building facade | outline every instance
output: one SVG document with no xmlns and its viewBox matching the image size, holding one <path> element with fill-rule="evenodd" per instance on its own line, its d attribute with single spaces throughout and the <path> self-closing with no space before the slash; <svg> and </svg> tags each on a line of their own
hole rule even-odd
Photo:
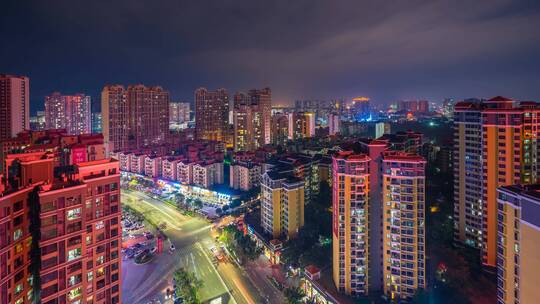
<svg viewBox="0 0 540 304">
<path fill-rule="evenodd" d="M 92 133 L 91 97 L 83 94 L 67 95 L 63 95 L 58 92 L 54 93 L 45 97 L 45 124 L 47 129 L 64 129 L 68 132 L 66 133 L 76 135 L 81 134 Z"/>
<path fill-rule="evenodd" d="M 393 299 L 410 299 L 418 289 L 425 289 L 425 242 L 424 238 L 425 182 L 425 160 L 416 154 L 397 149 L 390 140 L 369 140 L 358 142 L 356 151 L 342 151 L 332 157 L 333 222 L 333 272 L 334 282 L 338 291 L 354 296 L 365 296 L 380 292 Z M 403 187 L 395 185 L 403 183 Z M 404 211 L 402 218 L 400 210 Z M 402 206 L 410 209 L 403 210 Z"/>
<path fill-rule="evenodd" d="M 289 136 L 288 134 L 290 140 L 295 140 L 305 138 L 309 138 L 315 136 L 315 114 L 310 112 L 294 112 L 288 114 L 289 121 L 288 124 L 289 132 Z"/>
<path fill-rule="evenodd" d="M 0 74 L 0 140 L 14 137 L 24 130 L 30 130 L 29 102 L 30 98 L 29 91 L 29 77 Z"/>
<path fill-rule="evenodd" d="M 0 303 L 121 303 L 121 264 L 120 253 L 122 232 L 120 222 L 121 214 L 119 184 L 120 180 L 118 162 L 110 159 L 102 159 L 63 165 L 59 163 L 53 150 L 33 152 L 27 147 L 23 153 L 7 155 L 5 161 L 7 169 L 2 175 L 0 199 L 1 210 L 0 225 L 0 241 L 2 245 L 0 251 L 1 287 Z"/>
<path fill-rule="evenodd" d="M 195 91 L 195 126 L 197 139 L 202 139 L 218 141 L 225 141 L 227 137 L 227 131 L 229 128 L 229 95 L 225 89 L 221 88 L 214 91 L 210 91 L 205 88 L 200 88 Z"/>
<path fill-rule="evenodd" d="M 135 149 L 163 144 L 167 142 L 169 131 L 169 92 L 158 86 L 153 87 L 149 87 L 142 85 L 131 85 L 126 88 L 119 85 L 105 86 L 102 92 L 102 116 L 103 132 L 110 151 L 121 151 L 129 149 Z"/>
<path fill-rule="evenodd" d="M 469 121 L 480 119 L 480 131 L 475 123 L 456 123 L 455 140 L 456 144 L 454 166 L 455 195 L 456 241 L 481 248 L 483 264 L 490 267 L 496 267 L 497 251 L 497 187 L 518 184 L 524 185 L 537 183 L 539 179 L 540 165 L 538 167 L 540 127 L 540 104 L 532 102 L 519 102 L 501 96 L 497 96 L 489 100 L 481 102 L 461 102 L 455 105 L 455 120 L 460 121 L 468 116 Z M 480 149 L 482 154 L 472 155 Z"/>
<path fill-rule="evenodd" d="M 283 173 L 275 170 L 271 170 L 264 173 L 261 178 L 261 226 L 264 232 L 276 239 L 282 237 L 293 238 L 297 235 L 298 231 L 304 224 L 304 182 L 287 173 Z"/>
<path fill-rule="evenodd" d="M 407 298 L 412 298 L 418 289 L 426 289 L 425 252 L 425 167 L 426 163 L 423 158 L 402 153 L 398 153 L 391 155 L 384 155 L 382 168 L 383 172 L 383 266 L 384 292 L 390 299 Z"/>
<path fill-rule="evenodd" d="M 501 304 L 518 303 L 535 303 L 540 297 L 540 292 L 536 284 L 537 273 L 540 268 L 540 220 L 538 216 L 540 212 L 540 183 L 535 185 L 523 186 L 518 185 L 501 187 L 497 190 L 498 196 L 498 239 L 497 262 L 497 303 Z"/>
<path fill-rule="evenodd" d="M 248 191 L 259 186 L 260 182 L 261 172 L 261 166 L 257 164 L 250 162 L 239 162 L 237 161 L 230 165 L 230 187 L 233 189 L 238 189 L 244 191 Z"/>
</svg>

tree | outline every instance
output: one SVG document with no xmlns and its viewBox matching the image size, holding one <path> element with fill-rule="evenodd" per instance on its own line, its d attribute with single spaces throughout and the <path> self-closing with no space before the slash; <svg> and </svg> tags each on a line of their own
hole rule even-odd
<svg viewBox="0 0 540 304">
<path fill-rule="evenodd" d="M 196 199 L 193 203 L 193 206 L 198 209 L 201 209 L 203 205 L 202 201 L 200 199 Z"/>
<path fill-rule="evenodd" d="M 201 303 L 199 296 L 199 291 L 203 286 L 203 282 L 197 278 L 193 272 L 186 271 L 184 268 L 181 268 L 174 273 L 174 282 L 176 294 L 187 304 L 197 304 Z"/>
<path fill-rule="evenodd" d="M 262 249 L 257 246 L 256 242 L 249 237 L 250 236 L 245 235 L 234 226 L 230 225 L 223 228 L 222 232 L 219 238 L 221 242 L 225 244 L 229 250 L 233 251 L 243 260 L 254 260 L 258 258 L 262 253 Z"/>
<path fill-rule="evenodd" d="M 305 297 L 305 293 L 301 288 L 297 287 L 289 287 L 284 290 L 284 294 L 287 299 L 287 303 L 290 304 L 300 304 L 302 303 L 302 299 Z"/>
</svg>

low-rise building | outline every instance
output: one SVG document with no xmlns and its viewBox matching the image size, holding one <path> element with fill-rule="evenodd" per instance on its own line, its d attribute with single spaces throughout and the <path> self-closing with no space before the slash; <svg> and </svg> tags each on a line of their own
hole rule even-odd
<svg viewBox="0 0 540 304">
<path fill-rule="evenodd" d="M 144 173 L 146 176 L 154 178 L 163 176 L 162 175 L 162 158 L 157 156 L 146 156 L 145 159 L 145 164 Z"/>
<path fill-rule="evenodd" d="M 214 185 L 219 184 L 223 184 L 223 178 L 224 180 L 223 171 L 223 162 L 211 162 L 205 162 L 197 163 L 193 165 L 193 184 L 205 188 L 209 188 Z"/>
<path fill-rule="evenodd" d="M 248 191 L 254 188 L 259 186 L 260 182 L 261 170 L 261 166 L 258 164 L 250 162 L 242 162 L 238 161 L 230 164 L 230 187 L 234 189 L 238 189 L 244 191 Z"/>
</svg>

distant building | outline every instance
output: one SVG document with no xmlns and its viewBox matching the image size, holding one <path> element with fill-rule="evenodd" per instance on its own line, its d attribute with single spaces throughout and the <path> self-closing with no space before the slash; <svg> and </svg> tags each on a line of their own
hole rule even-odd
<svg viewBox="0 0 540 304">
<path fill-rule="evenodd" d="M 502 187 L 497 190 L 497 212 L 498 222 L 497 237 L 498 241 L 497 273 L 497 296 L 499 304 L 522 303 L 536 303 L 540 297 L 540 290 L 537 285 L 538 268 L 540 270 L 540 217 L 540 184 L 526 186 L 515 185 Z"/>
<path fill-rule="evenodd" d="M 30 117 L 30 130 L 36 130 L 34 131 L 44 130 L 46 129 L 46 125 L 45 112 L 43 111 L 37 111 L 35 116 Z"/>
<path fill-rule="evenodd" d="M 190 103 L 188 102 L 171 102 L 169 105 L 169 123 L 172 124 L 181 124 L 186 123 L 190 121 Z"/>
<path fill-rule="evenodd" d="M 289 136 L 289 118 L 287 114 L 276 114 L 272 116 L 272 130 L 271 132 L 272 144 L 277 145 L 281 145 L 285 146 L 288 140 Z"/>
<path fill-rule="evenodd" d="M 229 128 L 229 96 L 226 90 L 222 88 L 215 91 L 209 91 L 205 88 L 200 88 L 195 91 L 195 126 L 197 139 L 220 141 L 224 142 L 227 137 L 227 131 Z"/>
<path fill-rule="evenodd" d="M 54 93 L 45 97 L 45 124 L 47 129 L 65 129 L 70 134 L 76 135 L 81 134 L 91 133 L 92 128 L 91 123 L 92 119 L 91 114 L 91 97 L 83 94 L 67 95 L 63 95 L 58 92 Z"/>
<path fill-rule="evenodd" d="M 100 113 L 92 113 L 92 133 L 102 133 L 102 114 Z"/>
<path fill-rule="evenodd" d="M 333 136 L 339 133 L 341 133 L 341 119 L 339 115 L 335 114 L 330 114 L 328 117 L 329 136 Z"/>
<path fill-rule="evenodd" d="M 140 85 L 131 85 L 126 88 L 120 85 L 113 85 L 105 86 L 102 92 L 102 116 L 103 134 L 108 145 L 109 151 L 124 151 L 130 149 L 135 149 L 157 145 L 166 143 L 169 133 L 169 92 L 158 86 L 154 87 L 148 87 Z"/>
<path fill-rule="evenodd" d="M 288 124 L 289 132 L 288 136 L 290 140 L 294 140 L 313 137 L 315 136 L 315 114 L 310 112 L 294 112 L 288 114 L 289 121 Z"/>
<path fill-rule="evenodd" d="M 235 151 L 251 151 L 263 146 L 271 143 L 271 92 L 270 88 L 265 88 L 261 90 L 251 90 L 247 93 L 239 92 L 235 94 L 234 99 L 233 115 L 234 135 L 234 145 Z"/>
<path fill-rule="evenodd" d="M 30 98 L 29 93 L 29 78 L 24 76 L 17 76 L 0 74 L 0 140 L 15 137 L 24 130 L 30 130 L 29 103 Z"/>
</svg>

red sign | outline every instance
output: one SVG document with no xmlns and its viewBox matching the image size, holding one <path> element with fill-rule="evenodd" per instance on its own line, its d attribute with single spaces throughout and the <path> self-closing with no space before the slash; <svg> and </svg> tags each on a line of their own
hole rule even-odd
<svg viewBox="0 0 540 304">
<path fill-rule="evenodd" d="M 71 152 L 72 156 L 72 164 L 76 164 L 84 162 L 88 161 L 87 160 L 86 147 L 80 147 L 76 148 L 73 148 Z"/>
</svg>

